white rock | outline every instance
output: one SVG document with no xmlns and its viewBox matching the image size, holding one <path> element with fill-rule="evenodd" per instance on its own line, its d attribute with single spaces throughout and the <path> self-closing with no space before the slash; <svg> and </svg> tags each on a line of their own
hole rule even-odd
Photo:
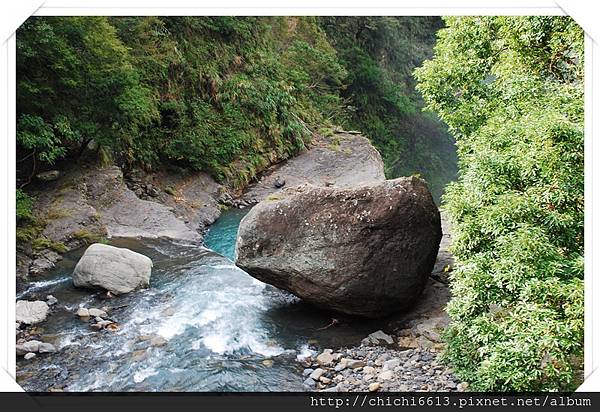
<svg viewBox="0 0 600 412">
<path fill-rule="evenodd" d="M 55 346 L 49 343 L 40 343 L 39 346 L 38 352 L 41 353 L 49 353 L 56 352 L 56 350 Z"/>
<path fill-rule="evenodd" d="M 28 353 L 33 352 L 38 352 L 39 348 L 39 344 L 43 343 L 37 340 L 31 340 L 18 345 L 17 343 L 16 348 L 16 353 L 18 356 L 22 356 Z"/>
<path fill-rule="evenodd" d="M 97 243 L 89 246 L 75 268 L 72 276 L 75 287 L 101 288 L 111 292 L 116 295 L 130 292 L 138 288 L 148 286 L 153 265 L 150 258 L 130 250 Z"/>
<path fill-rule="evenodd" d="M 382 381 L 386 381 L 392 379 L 394 375 L 394 372 L 391 370 L 387 370 L 382 372 L 378 375 L 378 380 Z"/>
<path fill-rule="evenodd" d="M 331 350 L 325 350 L 324 352 L 320 354 L 316 357 L 316 361 L 319 365 L 324 366 L 330 365 L 333 361 L 334 359 L 334 355 L 333 355 Z"/>
<path fill-rule="evenodd" d="M 33 358 L 36 357 L 36 354 L 32 352 L 29 352 L 24 355 L 24 359 L 28 360 Z"/>
<path fill-rule="evenodd" d="M 320 368 L 317 368 L 311 373 L 310 378 L 311 378 L 316 381 L 318 381 L 320 378 L 325 372 L 325 370 Z"/>
<path fill-rule="evenodd" d="M 18 300 L 16 303 L 16 321 L 22 323 L 31 325 L 39 323 L 45 320 L 48 314 L 49 308 L 48 304 L 43 301 L 34 301 Z"/>
<path fill-rule="evenodd" d="M 80 317 L 90 317 L 90 314 L 87 308 L 79 308 L 77 312 L 77 315 Z"/>
<path fill-rule="evenodd" d="M 89 316 L 94 317 L 106 317 L 107 315 L 108 314 L 104 311 L 100 309 L 94 308 L 89 308 L 88 310 Z"/>
<path fill-rule="evenodd" d="M 363 360 L 348 359 L 346 364 L 348 365 L 346 366 L 352 369 L 362 368 L 362 367 L 366 366 L 366 362 Z"/>
<path fill-rule="evenodd" d="M 369 385 L 368 389 L 370 392 L 374 392 L 378 390 L 382 386 L 379 383 L 375 382 L 370 384 Z"/>
</svg>

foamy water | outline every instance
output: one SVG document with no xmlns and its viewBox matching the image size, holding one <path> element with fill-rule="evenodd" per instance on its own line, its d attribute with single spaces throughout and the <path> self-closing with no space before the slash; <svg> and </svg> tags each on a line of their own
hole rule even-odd
<svg viewBox="0 0 600 412">
<path fill-rule="evenodd" d="M 353 344 L 372 331 L 372 322 L 364 325 L 341 322 L 336 329 L 320 329 L 329 323 L 332 315 L 303 304 L 296 299 L 251 277 L 226 258 L 202 247 L 155 240 L 114 242 L 116 246 L 127 247 L 149 256 L 154 262 L 150 288 L 107 300 L 102 299 L 103 294 L 74 288 L 69 276 L 79 256 L 67 257 L 49 278 L 28 284 L 19 295 L 28 299 L 43 298 L 49 291 L 60 301 L 44 325 L 42 340 L 53 342 L 60 350 L 55 354 L 37 357 L 30 361 L 19 359 L 18 368 L 30 378 L 19 382 L 28 390 L 46 390 L 55 386 L 67 391 L 238 391 L 303 390 L 300 361 L 316 353 L 320 348 Z M 116 308 L 108 311 L 110 316 L 119 326 L 118 331 L 96 331 L 73 314 L 80 307 L 104 307 Z M 231 252 L 241 214 L 237 214 L 234 219 L 229 217 L 211 229 L 215 248 Z M 164 344 L 152 346 L 152 342 L 158 338 L 164 339 Z"/>
</svg>

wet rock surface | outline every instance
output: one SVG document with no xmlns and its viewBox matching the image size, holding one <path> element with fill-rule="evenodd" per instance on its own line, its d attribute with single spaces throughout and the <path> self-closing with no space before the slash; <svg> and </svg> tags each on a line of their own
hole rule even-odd
<svg viewBox="0 0 600 412">
<path fill-rule="evenodd" d="M 348 314 L 370 317 L 382 317 L 394 312 L 408 309 L 419 297 L 435 263 L 442 232 L 439 213 L 425 182 L 417 177 L 409 177 L 346 188 L 320 187 L 305 185 L 287 189 L 266 199 L 253 208 L 240 223 L 236 248 L 236 264 L 257 279 L 285 290 L 315 305 Z"/>
</svg>

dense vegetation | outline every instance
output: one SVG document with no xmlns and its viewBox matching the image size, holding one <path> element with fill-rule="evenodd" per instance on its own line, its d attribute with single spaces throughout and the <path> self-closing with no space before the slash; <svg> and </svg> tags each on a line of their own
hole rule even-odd
<svg viewBox="0 0 600 412">
<path fill-rule="evenodd" d="M 335 125 L 362 130 L 370 137 L 385 157 L 389 177 L 420 172 L 432 180 L 444 176 L 435 186 L 438 193 L 454 173 L 452 143 L 437 119 L 421 113 L 422 102 L 416 93 L 411 72 L 431 51 L 440 18 L 427 18 L 195 17 L 45 17 L 28 19 L 17 33 L 17 132 L 20 185 L 26 185 L 38 171 L 54 166 L 63 159 L 75 160 L 91 148 L 105 161 L 148 169 L 171 165 L 209 172 L 234 187 L 244 186 L 269 164 L 287 158 L 305 147 L 315 132 L 326 133 Z"/>
<path fill-rule="evenodd" d="M 453 249 L 459 264 L 452 275 L 453 298 L 448 309 L 453 321 L 447 335 L 449 345 L 446 355 L 462 378 L 470 381 L 474 390 L 549 390 L 574 389 L 582 358 L 583 340 L 583 32 L 569 17 L 478 17 L 446 19 L 447 28 L 439 31 L 434 58 L 417 70 L 419 88 L 428 104 L 449 126 L 457 141 L 460 179 L 448 188 L 444 199 L 452 218 L 455 237 Z"/>
<path fill-rule="evenodd" d="M 360 130 L 369 136 L 384 158 L 387 177 L 394 177 L 419 173 L 427 180 L 435 198 L 439 199 L 445 185 L 456 177 L 456 157 L 454 143 L 443 124 L 430 112 L 422 112 L 424 104 L 420 95 L 415 89 L 414 68 L 420 66 L 424 59 L 431 57 L 436 31 L 444 25 L 439 17 L 362 17 L 321 17 L 319 21 L 338 53 L 339 59 L 348 73 L 341 95 L 348 104 L 347 117 L 343 122 L 350 128 Z"/>
<path fill-rule="evenodd" d="M 236 187 L 245 183 L 270 162 L 284 159 L 304 147 L 310 136 L 308 126 L 321 125 L 324 115 L 339 108 L 337 90 L 346 72 L 336 62 L 335 52 L 326 41 L 313 18 L 254 18 L 135 17 L 121 18 L 91 17 L 46 17 L 29 19 L 18 31 L 18 133 L 17 138 L 22 155 L 47 164 L 79 154 L 91 143 L 106 157 L 123 165 L 137 165 L 151 170 L 168 161 L 197 170 L 206 170 Z"/>
</svg>

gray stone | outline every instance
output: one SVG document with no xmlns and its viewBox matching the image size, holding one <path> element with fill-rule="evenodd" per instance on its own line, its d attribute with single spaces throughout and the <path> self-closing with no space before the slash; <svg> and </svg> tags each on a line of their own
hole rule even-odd
<svg viewBox="0 0 600 412">
<path fill-rule="evenodd" d="M 309 376 L 313 373 L 314 369 L 308 368 L 307 368 L 303 370 L 303 376 Z"/>
<path fill-rule="evenodd" d="M 86 317 L 90 317 L 89 309 L 81 307 L 77 310 L 77 316 L 84 318 Z"/>
<path fill-rule="evenodd" d="M 367 374 L 363 375 L 363 379 L 366 383 L 367 382 L 373 379 L 374 377 L 374 375 L 369 373 L 370 374 Z"/>
<path fill-rule="evenodd" d="M 16 345 L 16 353 L 18 356 L 22 356 L 28 353 L 33 352 L 38 352 L 41 342 L 37 340 L 31 340 L 26 342 L 19 344 Z"/>
<path fill-rule="evenodd" d="M 31 325 L 39 323 L 45 320 L 48 314 L 49 308 L 47 303 L 43 301 L 34 301 L 18 300 L 16 303 L 16 321 L 22 323 Z"/>
<path fill-rule="evenodd" d="M 31 352 L 24 354 L 24 359 L 28 360 L 33 358 L 36 357 L 36 354 L 32 352 Z"/>
<path fill-rule="evenodd" d="M 401 361 L 399 360 L 401 359 L 395 358 L 384 362 L 383 365 L 382 369 L 385 371 L 388 370 L 393 370 L 400 365 Z"/>
<path fill-rule="evenodd" d="M 382 381 L 386 381 L 391 380 L 394 376 L 394 372 L 391 370 L 387 370 L 382 372 L 378 375 L 378 380 Z"/>
<path fill-rule="evenodd" d="M 106 317 L 107 315 L 107 313 L 103 310 L 95 308 L 89 308 L 88 311 L 90 317 Z"/>
<path fill-rule="evenodd" d="M 334 369 L 336 372 L 340 372 L 347 368 L 347 364 L 345 363 L 338 363 L 334 368 Z"/>
<path fill-rule="evenodd" d="M 41 353 L 51 353 L 56 352 L 56 350 L 55 346 L 49 343 L 40 343 L 39 346 L 38 352 Z"/>
<path fill-rule="evenodd" d="M 363 360 L 348 359 L 347 363 L 346 364 L 348 368 L 354 369 L 361 368 L 365 366 L 366 366 L 366 362 Z"/>
<path fill-rule="evenodd" d="M 316 386 L 316 381 L 314 380 L 310 377 L 309 377 L 303 382 L 304 384 L 304 385 L 310 388 L 315 388 Z"/>
<path fill-rule="evenodd" d="M 236 247 L 237 264 L 255 278 L 290 292 L 314 305 L 349 314 L 370 317 L 380 317 L 410 308 L 420 296 L 435 262 L 442 234 L 439 212 L 425 182 L 414 176 L 348 188 L 304 186 L 286 188 L 255 206 L 240 222 Z"/>
<path fill-rule="evenodd" d="M 375 382 L 370 384 L 369 384 L 368 388 L 369 392 L 375 392 L 379 390 L 381 386 L 380 383 Z"/>
<path fill-rule="evenodd" d="M 375 368 L 371 366 L 365 366 L 363 369 L 363 373 L 366 374 L 374 374 L 375 372 Z"/>
<path fill-rule="evenodd" d="M 317 368 L 310 374 L 310 378 L 316 381 L 325 373 L 325 370 L 321 368 Z"/>
<path fill-rule="evenodd" d="M 44 257 L 40 257 L 32 261 L 29 270 L 29 274 L 36 276 L 41 274 L 55 267 L 54 263 L 48 259 Z"/>
<path fill-rule="evenodd" d="M 394 341 L 392 337 L 386 334 L 383 331 L 379 330 L 370 334 L 364 339 L 363 339 L 362 343 L 366 345 L 393 345 Z"/>
<path fill-rule="evenodd" d="M 342 382 L 341 382 L 336 385 L 336 387 L 338 392 L 348 392 L 348 388 L 346 384 Z"/>
<path fill-rule="evenodd" d="M 145 256 L 127 249 L 97 243 L 89 246 L 75 268 L 72 276 L 75 287 L 102 288 L 116 295 L 130 292 L 138 288 L 148 287 L 153 265 L 151 259 Z"/>
<path fill-rule="evenodd" d="M 285 180 L 278 176 L 275 180 L 274 184 L 275 188 L 281 188 L 286 184 Z"/>
<path fill-rule="evenodd" d="M 323 353 L 319 354 L 316 358 L 317 363 L 322 366 L 326 366 L 331 364 L 334 360 L 334 355 L 332 354 L 332 350 L 328 349 L 330 350 L 325 350 Z"/>
<path fill-rule="evenodd" d="M 296 186 L 307 183 L 318 186 L 327 186 L 333 183 L 339 187 L 353 187 L 360 183 L 381 181 L 385 180 L 384 165 L 380 154 L 366 137 L 358 135 L 350 135 L 343 133 L 337 133 L 332 136 L 319 136 L 313 139 L 313 145 L 308 149 L 289 159 L 273 170 L 267 171 L 256 185 L 252 185 L 243 197 L 247 199 L 266 199 L 270 194 L 283 190 L 275 186 L 275 182 L 278 177 L 286 180 L 285 188 Z M 277 159 L 273 159 L 273 163 L 277 163 Z"/>
<path fill-rule="evenodd" d="M 59 302 L 57 298 L 56 298 L 52 295 L 47 295 L 46 298 L 46 303 L 50 306 L 52 306 Z"/>
</svg>

